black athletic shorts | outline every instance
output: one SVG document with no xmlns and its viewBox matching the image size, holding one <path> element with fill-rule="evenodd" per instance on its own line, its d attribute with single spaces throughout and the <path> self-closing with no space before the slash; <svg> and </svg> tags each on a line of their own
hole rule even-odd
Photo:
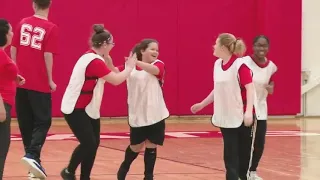
<svg viewBox="0 0 320 180">
<path fill-rule="evenodd" d="M 165 120 L 161 120 L 161 121 L 155 124 L 149 126 L 137 127 L 130 127 L 130 143 L 131 145 L 135 145 L 140 144 L 145 141 L 148 140 L 154 144 L 159 145 L 163 145 L 165 137 Z"/>
</svg>

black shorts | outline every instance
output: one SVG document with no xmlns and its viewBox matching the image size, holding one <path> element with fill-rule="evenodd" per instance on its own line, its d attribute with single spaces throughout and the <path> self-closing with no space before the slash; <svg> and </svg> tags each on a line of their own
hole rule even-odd
<svg viewBox="0 0 320 180">
<path fill-rule="evenodd" d="M 155 124 L 149 126 L 139 127 L 130 127 L 130 143 L 131 145 L 135 145 L 140 144 L 145 141 L 148 140 L 152 143 L 158 145 L 163 145 L 165 137 L 165 120 L 163 120 Z"/>
</svg>

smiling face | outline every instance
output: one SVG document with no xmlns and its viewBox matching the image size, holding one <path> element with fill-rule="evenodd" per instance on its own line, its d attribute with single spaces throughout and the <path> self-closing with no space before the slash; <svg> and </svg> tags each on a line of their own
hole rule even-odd
<svg viewBox="0 0 320 180">
<path fill-rule="evenodd" d="M 145 50 L 141 50 L 142 58 L 145 62 L 151 63 L 155 61 L 156 60 L 157 60 L 159 54 L 159 50 L 158 43 L 154 42 L 150 42 Z"/>
<path fill-rule="evenodd" d="M 158 59 L 159 53 L 159 44 L 157 40 L 153 39 L 144 39 L 137 44 L 135 46 L 133 49 L 133 52 L 136 53 L 137 57 L 138 60 L 141 61 L 148 63 L 151 63 Z"/>
<path fill-rule="evenodd" d="M 261 38 L 258 38 L 255 42 L 253 47 L 254 55 L 260 59 L 264 59 L 266 56 L 269 50 L 269 43 L 267 39 L 263 37 L 259 37 Z"/>
</svg>

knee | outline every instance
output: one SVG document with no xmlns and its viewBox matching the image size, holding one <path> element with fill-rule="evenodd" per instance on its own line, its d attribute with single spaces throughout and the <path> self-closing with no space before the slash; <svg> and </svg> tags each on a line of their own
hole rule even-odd
<svg viewBox="0 0 320 180">
<path fill-rule="evenodd" d="M 51 119 L 52 118 L 41 121 L 35 123 L 37 127 L 38 126 L 39 126 L 45 129 L 50 129 L 52 123 Z"/>
<path fill-rule="evenodd" d="M 146 140 L 145 145 L 146 143 L 146 148 L 152 148 L 153 149 L 157 147 L 157 145 L 153 143 L 148 140 Z"/>
<path fill-rule="evenodd" d="M 92 151 L 97 151 L 98 148 L 100 144 L 100 141 L 93 141 L 91 147 Z"/>
<path fill-rule="evenodd" d="M 95 141 L 90 141 L 86 142 L 80 142 L 81 149 L 82 149 L 88 153 L 93 153 L 97 151 L 99 144 L 99 142 Z"/>
<path fill-rule="evenodd" d="M 130 147 L 132 151 L 137 153 L 141 151 L 144 145 L 144 142 L 136 145 L 130 145 Z"/>
</svg>

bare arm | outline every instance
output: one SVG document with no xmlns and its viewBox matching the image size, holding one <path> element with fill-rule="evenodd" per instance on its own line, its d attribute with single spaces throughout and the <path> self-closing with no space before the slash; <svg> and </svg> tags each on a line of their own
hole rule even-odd
<svg viewBox="0 0 320 180">
<path fill-rule="evenodd" d="M 146 63 L 141 61 L 137 61 L 136 65 L 145 71 L 151 74 L 155 75 L 159 75 L 160 71 L 158 67 L 152 64 Z"/>
<path fill-rule="evenodd" d="M 13 46 L 12 45 L 10 50 L 11 56 L 11 58 L 15 63 L 16 61 L 17 48 Z"/>
<path fill-rule="evenodd" d="M 114 63 L 106 63 L 107 67 L 113 72 L 114 72 L 118 73 L 119 72 L 118 68 L 117 68 L 112 64 Z"/>
<path fill-rule="evenodd" d="M 48 79 L 49 83 L 52 82 L 53 82 L 52 74 L 53 62 L 53 54 L 48 52 L 45 52 L 44 55 L 45 63 L 47 71 Z"/>
<path fill-rule="evenodd" d="M 113 61 L 110 55 L 104 58 L 105 60 L 105 62 L 109 70 L 110 69 L 112 71 L 117 73 L 120 72 L 117 67 L 114 66 Z"/>
<path fill-rule="evenodd" d="M 210 104 L 213 103 L 214 99 L 214 90 L 212 90 L 208 96 L 201 102 L 202 106 L 205 107 Z"/>
<path fill-rule="evenodd" d="M 246 112 L 251 112 L 252 114 L 253 110 L 254 96 L 254 87 L 253 83 L 250 83 L 245 85 L 246 91 L 247 104 L 246 107 Z"/>
<path fill-rule="evenodd" d="M 103 77 L 104 80 L 111 84 L 116 86 L 120 84 L 125 81 L 130 74 L 132 70 L 132 68 L 127 68 L 125 69 L 121 72 L 117 73 L 115 72 L 111 72 L 107 75 Z"/>
</svg>

